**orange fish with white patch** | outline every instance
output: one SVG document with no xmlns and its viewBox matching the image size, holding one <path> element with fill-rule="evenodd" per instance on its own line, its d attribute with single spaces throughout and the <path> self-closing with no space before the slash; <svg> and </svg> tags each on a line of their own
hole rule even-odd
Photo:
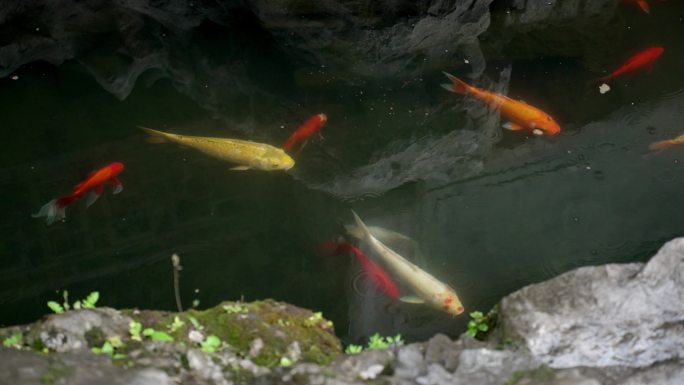
<svg viewBox="0 0 684 385">
<path fill-rule="evenodd" d="M 320 130 L 327 121 L 327 114 L 321 113 L 311 117 L 291 134 L 285 142 L 282 147 L 284 150 L 289 151 L 297 142 L 304 141 L 303 145 L 301 146 L 300 151 L 305 146 L 310 136 L 316 133 L 320 134 Z"/>
<path fill-rule="evenodd" d="M 481 89 L 470 85 L 450 74 L 443 72 L 450 80 L 452 84 L 442 84 L 442 87 L 451 92 L 468 95 L 500 110 L 501 116 L 510 121 L 503 125 L 505 128 L 514 131 L 529 130 L 536 135 L 556 135 L 560 133 L 561 129 L 558 123 L 549 115 L 543 111 L 524 102 L 520 101 L 514 100 L 504 95 Z"/>
</svg>

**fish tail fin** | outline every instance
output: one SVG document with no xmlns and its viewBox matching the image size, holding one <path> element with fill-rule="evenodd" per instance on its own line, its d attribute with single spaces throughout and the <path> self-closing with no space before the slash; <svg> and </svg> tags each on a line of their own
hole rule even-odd
<svg viewBox="0 0 684 385">
<path fill-rule="evenodd" d="M 354 217 L 356 224 L 357 229 L 358 233 L 360 239 L 364 240 L 370 238 L 371 236 L 370 230 L 368 228 L 358 215 L 356 214 L 354 210 L 352 210 L 352 213 Z"/>
<path fill-rule="evenodd" d="M 442 72 L 451 82 L 451 84 L 442 84 L 441 86 L 445 89 L 451 92 L 462 94 L 468 93 L 471 87 L 466 83 L 458 78 L 446 72 Z"/>
<path fill-rule="evenodd" d="M 282 149 L 286 151 L 287 151 L 291 150 L 292 146 L 296 143 L 297 138 L 293 136 L 291 136 L 286 140 L 282 146 Z"/>
<path fill-rule="evenodd" d="M 161 131 L 156 130 L 149 128 L 141 126 L 137 126 L 144 131 L 149 134 L 148 139 L 147 137 L 148 142 L 156 144 L 168 142 L 167 141 L 168 134 Z"/>
<path fill-rule="evenodd" d="M 650 6 L 647 0 L 638 0 L 637 3 L 639 6 L 645 13 L 650 14 Z"/>
<path fill-rule="evenodd" d="M 76 196 L 68 195 L 70 196 L 61 197 L 50 201 L 41 207 L 38 213 L 32 214 L 32 217 L 37 218 L 42 217 L 46 217 L 46 222 L 49 226 L 56 221 L 60 221 L 65 218 L 65 208 L 72 203 Z"/>
<path fill-rule="evenodd" d="M 353 237 L 359 239 L 363 239 L 364 235 L 362 230 L 359 226 L 353 225 L 344 225 L 344 227 L 348 234 L 349 234 Z"/>
<path fill-rule="evenodd" d="M 649 149 L 653 151 L 660 151 L 665 149 L 673 145 L 671 141 L 669 140 L 662 140 L 664 141 L 659 141 L 652 143 L 649 145 Z"/>
</svg>

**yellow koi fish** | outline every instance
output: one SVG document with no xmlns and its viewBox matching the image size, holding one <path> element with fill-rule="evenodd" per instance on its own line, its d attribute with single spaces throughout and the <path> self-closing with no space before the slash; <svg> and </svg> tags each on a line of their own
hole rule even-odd
<svg viewBox="0 0 684 385">
<path fill-rule="evenodd" d="M 555 135 L 559 134 L 561 130 L 559 125 L 553 118 L 543 111 L 524 102 L 511 99 L 506 96 L 469 85 L 454 76 L 444 72 L 452 84 L 442 84 L 442 87 L 451 92 L 469 95 L 500 110 L 500 115 L 509 120 L 504 126 L 504 128 L 515 131 L 524 130 L 531 130 L 534 135 Z"/>
<path fill-rule="evenodd" d="M 266 144 L 244 140 L 180 135 L 168 133 L 144 127 L 139 127 L 150 135 L 150 141 L 154 143 L 162 143 L 166 141 L 171 141 L 186 146 L 194 148 L 208 155 L 237 164 L 232 170 L 245 170 L 252 169 L 269 171 L 274 170 L 288 170 L 293 167 L 295 163 L 293 159 L 285 153 L 282 149 Z"/>
<path fill-rule="evenodd" d="M 441 282 L 431 275 L 395 252 L 375 237 L 356 213 L 352 210 L 357 225 L 355 228 L 347 227 L 350 234 L 368 243 L 373 251 L 377 254 L 383 263 L 392 274 L 409 288 L 416 295 L 400 297 L 400 301 L 420 304 L 424 303 L 431 307 L 455 316 L 463 313 L 464 308 L 453 288 Z"/>
</svg>

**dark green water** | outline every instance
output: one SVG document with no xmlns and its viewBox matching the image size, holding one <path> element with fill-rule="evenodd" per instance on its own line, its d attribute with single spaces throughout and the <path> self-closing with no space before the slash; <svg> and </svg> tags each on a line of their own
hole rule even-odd
<svg viewBox="0 0 684 385">
<path fill-rule="evenodd" d="M 578 266 L 647 260 L 663 242 L 684 233 L 684 203 L 682 199 L 684 146 L 648 157 L 648 143 L 684 134 L 684 44 L 684 3 L 671 1 L 654 4 L 651 16 L 624 5 L 589 37 L 569 27 L 508 35 L 493 16 L 492 28 L 480 37 L 486 65 L 478 86 L 499 89 L 551 113 L 563 127 L 562 135 L 550 138 L 501 131 L 498 115 L 474 101 L 444 92 L 438 85 L 445 81 L 439 69 L 427 66 L 415 76 L 340 80 L 334 68 L 299 61 L 261 30 L 240 41 L 233 30 L 206 22 L 185 36 L 193 49 L 174 53 L 180 62 L 201 54 L 204 59 L 193 62 L 197 76 L 180 80 L 164 71 L 144 71 L 127 97 L 117 98 L 94 79 L 92 67 L 100 60 L 111 64 L 110 37 L 104 35 L 98 48 L 60 65 L 32 61 L 0 81 L 0 111 L 4 147 L 0 154 L 0 185 L 3 191 L 0 245 L 0 325 L 28 322 L 48 312 L 45 301 L 58 299 L 65 288 L 74 300 L 99 289 L 103 306 L 175 309 L 170 255 L 177 252 L 182 259 L 181 292 L 186 308 L 196 298 L 204 308 L 224 300 L 273 298 L 320 311 L 335 322 L 337 334 L 351 342 L 375 332 L 419 340 L 440 331 L 455 336 L 463 331 L 467 314 L 455 319 L 420 306 L 391 303 L 354 278 L 358 268 L 349 256 L 323 257 L 315 253 L 319 244 L 344 234 L 343 224 L 351 222 L 350 208 L 358 212 L 367 222 L 407 234 L 419 243 L 425 257 L 416 263 L 456 289 L 467 310 L 487 310 L 503 296 L 530 283 L 541 281 Z M 181 133 L 249 139 L 279 145 L 299 123 L 319 111 L 329 115 L 322 142 L 312 143 L 296 156 L 297 165 L 289 172 L 233 172 L 228 164 L 179 145 L 149 145 L 137 124 Z M 67 208 L 67 221 L 50 226 L 29 216 L 52 198 L 65 194 L 91 171 L 115 160 L 125 163 L 122 195 L 106 194 L 88 210 L 81 201 Z M 587 81 L 615 68 L 631 54 L 650 45 L 663 45 L 666 51 L 651 73 L 640 72 L 614 83 L 612 91 L 602 96 Z M 222 77 L 235 61 L 244 64 L 259 93 L 245 88 L 243 97 L 233 97 Z M 567 34 L 563 28 L 581 36 L 569 37 L 567 49 L 530 43 Z M 468 75 L 462 60 L 443 69 L 461 76 Z M 222 70 L 203 72 L 202 64 Z"/>
</svg>

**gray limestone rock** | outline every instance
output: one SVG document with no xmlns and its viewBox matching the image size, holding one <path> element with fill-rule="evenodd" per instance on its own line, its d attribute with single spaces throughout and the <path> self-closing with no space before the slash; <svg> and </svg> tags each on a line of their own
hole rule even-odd
<svg viewBox="0 0 684 385">
<path fill-rule="evenodd" d="M 533 356 L 555 368 L 566 368 L 578 366 L 604 367 L 611 366 L 645 367 L 654 363 L 684 357 L 684 261 L 684 239 L 676 239 L 666 244 L 648 264 L 611 264 L 603 266 L 579 268 L 545 282 L 528 286 L 505 298 L 502 302 L 503 321 L 507 332 L 523 339 Z"/>
</svg>

